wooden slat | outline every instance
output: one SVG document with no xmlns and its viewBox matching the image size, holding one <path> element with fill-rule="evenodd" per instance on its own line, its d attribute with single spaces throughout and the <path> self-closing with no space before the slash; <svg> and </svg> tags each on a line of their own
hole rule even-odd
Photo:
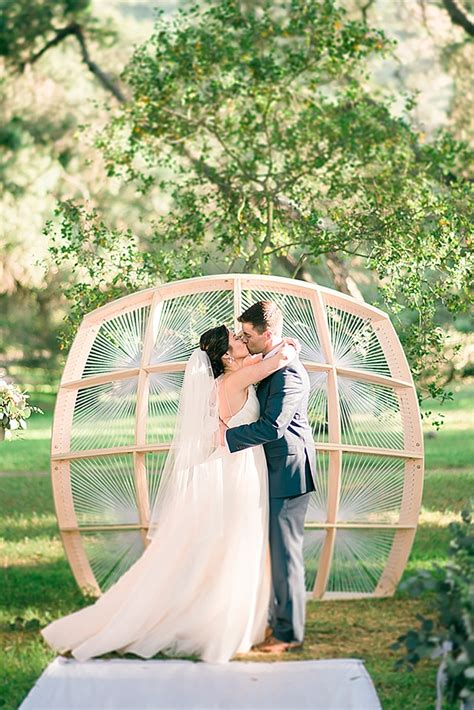
<svg viewBox="0 0 474 710">
<path fill-rule="evenodd" d="M 414 386 L 409 381 L 401 380 L 357 369 L 336 366 L 337 375 L 344 377 L 348 377 L 352 379 L 378 384 L 394 388 L 411 388 Z"/>
<path fill-rule="evenodd" d="M 342 454 L 340 450 L 331 452 L 328 468 L 328 491 L 327 495 L 328 499 L 327 518 L 327 522 L 331 524 L 336 524 L 339 505 L 341 482 L 342 458 Z"/>
<path fill-rule="evenodd" d="M 328 372 L 332 370 L 334 366 L 324 363 L 319 363 L 304 361 L 302 363 L 308 372 Z"/>
<path fill-rule="evenodd" d="M 56 399 L 54 411 L 51 441 L 51 461 L 53 461 L 55 455 L 64 450 L 68 450 L 71 444 L 72 424 L 77 392 L 73 390 L 63 390 L 60 388 Z"/>
<path fill-rule="evenodd" d="M 98 457 L 137 452 L 148 453 L 146 452 L 168 451 L 170 446 L 170 442 L 154 444 L 133 445 L 100 449 L 60 452 L 51 455 L 51 460 L 56 461 Z M 322 443 L 315 443 L 315 448 L 320 451 L 328 451 L 326 452 L 338 451 L 357 454 L 396 457 L 407 459 L 422 460 L 423 454 L 417 451 L 409 451 L 390 449 L 378 449 L 374 447 L 367 447 L 342 444 Z"/>
<path fill-rule="evenodd" d="M 170 446 L 169 442 L 165 444 L 155 444 L 133 445 L 100 449 L 73 451 L 52 455 L 52 461 L 71 460 L 85 458 L 94 458 L 103 456 L 107 456 L 125 454 L 137 452 L 149 453 L 160 451 L 168 451 Z"/>
<path fill-rule="evenodd" d="M 191 279 L 185 279 L 162 285 L 159 289 L 164 300 L 169 300 L 177 296 L 214 291 L 224 291 L 233 289 L 235 275 L 214 275 L 216 276 L 198 277 Z"/>
<path fill-rule="evenodd" d="M 79 389 L 90 387 L 108 382 L 121 380 L 138 376 L 141 370 L 151 373 L 158 372 L 181 372 L 185 370 L 186 365 L 186 361 L 177 361 L 173 362 L 162 362 L 144 366 L 141 368 L 134 368 L 112 371 L 91 376 L 62 383 L 61 387 L 65 389 Z M 410 388 L 413 386 L 409 382 L 379 375 L 361 370 L 346 368 L 336 367 L 337 374 L 341 376 L 396 388 Z M 332 366 L 325 363 L 319 363 L 304 361 L 303 364 L 308 372 L 328 372 L 332 370 Z M 238 322 L 236 328 L 238 331 Z"/>
<path fill-rule="evenodd" d="M 334 365 L 334 356 L 325 306 L 320 291 L 315 291 L 310 298 L 312 304 L 323 354 L 329 367 L 327 373 L 328 432 L 330 441 L 339 448 L 341 441 L 340 406 L 336 372 Z M 340 448 L 329 449 L 328 488 L 328 505 L 327 516 L 330 523 L 336 522 L 340 494 L 342 458 Z M 321 598 L 324 594 L 328 583 L 334 550 L 336 531 L 331 527 L 327 529 L 325 540 L 322 547 L 313 593 L 316 598 Z"/>
<path fill-rule="evenodd" d="M 140 525 L 142 541 L 145 544 L 147 540 L 146 535 L 146 531 L 142 529 L 146 527 L 150 518 L 150 506 L 146 470 L 145 454 L 138 452 L 134 452 L 133 457 L 134 479 L 135 495 Z"/>
<path fill-rule="evenodd" d="M 93 571 L 90 565 L 83 543 L 82 538 L 78 530 L 71 530 L 70 533 L 61 531 L 61 539 L 74 576 L 78 585 L 85 593 L 92 594 L 99 596 L 101 592 Z"/>
<path fill-rule="evenodd" d="M 334 547 L 336 532 L 335 528 L 327 528 L 326 537 L 322 547 L 321 554 L 319 560 L 318 570 L 313 591 L 313 596 L 318 599 L 322 598 L 326 590 L 334 551 Z"/>
<path fill-rule="evenodd" d="M 318 442 L 314 444 L 316 449 L 322 451 L 332 451 L 339 450 L 343 452 L 350 453 L 368 455 L 375 455 L 382 456 L 397 457 L 409 459 L 419 459 L 423 458 L 423 454 L 418 451 L 413 451 L 393 449 L 389 449 L 342 444 L 337 444 L 321 442 Z"/>
<path fill-rule="evenodd" d="M 84 320 L 78 330 L 71 346 L 62 376 L 60 388 L 65 381 L 79 379 L 83 373 L 87 358 L 99 331 L 99 326 L 89 326 Z"/>
<path fill-rule="evenodd" d="M 60 384 L 62 389 L 80 389 L 90 387 L 108 382 L 117 381 L 138 376 L 141 368 L 131 368 L 129 369 L 117 370 L 90 376 L 84 378 L 79 380 L 74 380 Z"/>
<path fill-rule="evenodd" d="M 145 372 L 180 372 L 185 370 L 186 365 L 186 361 L 176 361 L 174 362 L 161 362 L 150 365 L 146 365 L 141 368 L 133 368 L 106 372 L 62 383 L 61 387 L 65 389 L 77 389 L 89 387 L 111 381 L 117 381 L 138 376 L 142 368 Z M 338 375 L 342 376 L 392 387 L 411 388 L 412 384 L 409 382 L 388 377 L 356 369 L 338 367 L 337 365 L 336 370 Z M 332 370 L 332 366 L 325 363 L 317 363 L 304 360 L 303 364 L 308 372 L 328 372 Z M 237 321 L 235 328 L 238 330 L 239 324 Z"/>
<path fill-rule="evenodd" d="M 269 289 L 281 294 L 294 296 L 298 297 L 302 296 L 302 287 L 309 286 L 308 293 L 304 293 L 303 297 L 309 297 L 313 291 L 314 293 L 315 285 L 304 284 L 304 282 L 294 280 L 283 277 L 278 277 L 262 275 L 236 274 L 232 274 L 233 278 L 238 278 L 241 282 L 243 290 L 261 290 L 268 291 Z"/>
<path fill-rule="evenodd" d="M 163 303 L 160 293 L 157 291 L 154 295 L 150 310 L 150 314 L 145 333 L 143 348 L 137 387 L 137 397 L 135 427 L 135 442 L 137 446 L 143 446 L 146 442 L 146 427 L 148 411 L 149 383 L 149 371 L 144 370 L 150 363 L 162 311 Z"/>
<path fill-rule="evenodd" d="M 234 328 L 236 333 L 240 332 L 241 328 L 241 323 L 236 319 L 241 315 L 242 311 L 242 291 L 241 280 L 237 277 L 234 281 L 234 295 L 233 293 L 234 301 Z"/>
<path fill-rule="evenodd" d="M 313 308 L 313 313 L 315 318 L 317 333 L 321 346 L 323 356 L 327 365 L 332 366 L 334 365 L 334 357 L 332 347 L 328 322 L 324 303 L 321 297 L 319 290 L 314 290 L 308 295 Z"/>
<path fill-rule="evenodd" d="M 404 570 L 409 556 L 416 532 L 416 524 L 410 527 L 406 526 L 400 526 L 400 528 L 395 534 L 387 561 L 374 592 L 374 596 L 389 596 L 393 594 Z"/>
<path fill-rule="evenodd" d="M 345 310 L 353 314 L 363 318 L 370 318 L 373 323 L 380 321 L 385 321 L 389 320 L 387 314 L 381 310 L 363 301 L 358 300 L 350 296 L 326 287 L 318 286 L 318 290 L 323 300 L 327 305 Z"/>
<path fill-rule="evenodd" d="M 137 395 L 135 419 L 135 447 L 141 447 L 146 446 L 146 437 L 148 413 L 150 381 L 150 373 L 145 368 L 150 363 L 160 322 L 163 305 L 163 301 L 159 291 L 155 291 L 153 297 L 145 333 L 137 387 Z M 137 503 L 137 507 L 140 524 L 143 526 L 147 525 L 150 518 L 150 505 L 147 480 L 145 452 L 136 450 L 133 454 L 135 495 Z M 146 531 L 141 529 L 141 536 L 143 543 L 147 544 Z"/>
<path fill-rule="evenodd" d="M 342 601 L 349 600 L 353 600 L 373 598 L 374 597 L 373 593 L 369 592 L 326 592 L 321 600 L 322 601 L 334 601 L 338 600 Z"/>
<path fill-rule="evenodd" d="M 379 523 L 348 523 L 336 522 L 332 523 L 326 522 L 309 522 L 305 524 L 305 529 L 328 529 L 332 528 L 341 529 L 396 529 L 394 530 L 403 529 L 415 529 L 417 525 Z"/>
<path fill-rule="evenodd" d="M 143 368 L 146 372 L 150 373 L 163 372 L 184 372 L 188 361 L 177 361 L 175 362 L 163 362 L 152 364 L 145 365 Z"/>
<path fill-rule="evenodd" d="M 351 523 L 322 523 L 305 523 L 305 529 L 311 530 L 316 529 L 381 529 L 404 530 L 412 530 L 416 529 L 416 525 L 377 524 Z M 74 526 L 69 525 L 60 527 L 61 532 L 73 532 L 77 531 L 84 532 L 99 531 L 136 530 L 148 530 L 148 523 L 135 524 L 94 525 Z"/>
<path fill-rule="evenodd" d="M 129 294 L 113 301 L 92 311 L 85 316 L 83 322 L 88 327 L 92 325 L 100 325 L 104 320 L 108 320 L 114 318 L 141 307 L 145 307 L 151 303 L 156 287 L 145 289 L 132 294 Z"/>
<path fill-rule="evenodd" d="M 60 531 L 65 533 L 82 532 L 94 532 L 101 531 L 99 532 L 123 531 L 128 530 L 132 531 L 141 530 L 147 530 L 149 525 L 143 524 L 116 524 L 114 525 L 90 525 L 71 527 L 73 526 L 62 527 Z"/>
<path fill-rule="evenodd" d="M 72 495 L 70 461 L 54 461 L 51 466 L 53 496 L 58 524 L 60 528 L 69 526 L 74 528 L 78 527 L 77 518 Z"/>
</svg>

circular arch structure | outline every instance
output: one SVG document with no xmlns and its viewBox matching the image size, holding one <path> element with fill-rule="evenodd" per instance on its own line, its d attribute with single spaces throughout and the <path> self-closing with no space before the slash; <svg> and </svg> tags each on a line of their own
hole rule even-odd
<svg viewBox="0 0 474 710">
<path fill-rule="evenodd" d="M 221 323 L 238 326 L 236 317 L 256 300 L 276 300 L 285 315 L 285 334 L 297 337 L 302 343 L 301 357 L 312 381 L 308 413 L 316 445 L 318 477 L 307 514 L 304 545 L 307 594 L 319 599 L 391 596 L 406 565 L 414 538 L 421 499 L 423 474 L 423 440 L 416 392 L 406 359 L 388 315 L 376 308 L 329 289 L 289 279 L 270 276 L 225 275 L 179 281 L 126 296 L 86 315 L 73 342 L 65 367 L 56 403 L 52 441 L 52 482 L 60 533 L 76 581 L 85 592 L 99 594 L 113 584 L 144 551 L 150 509 L 156 496 L 173 429 L 185 364 L 203 331 Z"/>
</svg>

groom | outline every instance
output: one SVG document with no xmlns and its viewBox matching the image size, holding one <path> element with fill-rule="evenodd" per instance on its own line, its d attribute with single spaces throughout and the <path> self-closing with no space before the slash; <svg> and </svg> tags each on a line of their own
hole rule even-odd
<svg viewBox="0 0 474 710">
<path fill-rule="evenodd" d="M 260 405 L 260 418 L 256 422 L 227 429 L 225 436 L 228 449 L 233 452 L 263 443 L 268 466 L 270 505 L 270 523 L 269 528 L 274 602 L 271 606 L 271 619 L 272 633 L 257 649 L 264 652 L 279 653 L 302 646 L 304 635 L 305 609 L 305 591 L 303 549 L 304 521 L 311 491 L 315 490 L 316 463 L 314 442 L 307 417 L 308 398 L 310 389 L 308 374 L 297 356 L 288 365 L 269 376 L 258 385 L 257 394 Z M 251 354 L 262 353 L 264 357 L 273 353 L 282 340 L 283 314 L 276 304 L 270 301 L 259 301 L 249 308 L 237 319 L 242 325 L 242 338 Z"/>
</svg>

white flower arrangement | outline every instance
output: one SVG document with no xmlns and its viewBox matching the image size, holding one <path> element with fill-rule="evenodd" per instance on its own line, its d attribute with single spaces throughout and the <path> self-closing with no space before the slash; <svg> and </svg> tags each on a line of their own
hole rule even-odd
<svg viewBox="0 0 474 710">
<path fill-rule="evenodd" d="M 0 438 L 11 438 L 11 432 L 14 430 L 26 429 L 27 425 L 26 421 L 30 416 L 32 412 L 44 414 L 40 408 L 32 406 L 28 403 L 29 395 L 22 391 L 14 384 L 9 384 L 4 380 L 0 380 Z"/>
</svg>

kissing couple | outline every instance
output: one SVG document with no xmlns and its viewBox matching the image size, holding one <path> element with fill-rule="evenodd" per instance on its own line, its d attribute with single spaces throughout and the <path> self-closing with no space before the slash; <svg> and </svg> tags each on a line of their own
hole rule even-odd
<svg viewBox="0 0 474 710">
<path fill-rule="evenodd" d="M 316 476 L 315 448 L 307 416 L 309 378 L 298 357 L 299 343 L 291 338 L 282 338 L 283 314 L 273 301 L 259 301 L 238 317 L 242 330 L 237 336 L 223 324 L 200 335 L 200 347 L 194 351 L 186 365 L 173 440 L 162 472 L 157 496 L 151 510 L 146 549 L 140 558 L 95 603 L 51 623 L 40 631 L 51 648 L 82 661 L 113 651 L 150 658 L 159 652 L 182 656 L 195 656 L 210 663 L 223 663 L 253 647 L 259 652 L 280 653 L 302 646 L 304 636 L 305 600 L 303 549 L 304 519 Z"/>
</svg>

